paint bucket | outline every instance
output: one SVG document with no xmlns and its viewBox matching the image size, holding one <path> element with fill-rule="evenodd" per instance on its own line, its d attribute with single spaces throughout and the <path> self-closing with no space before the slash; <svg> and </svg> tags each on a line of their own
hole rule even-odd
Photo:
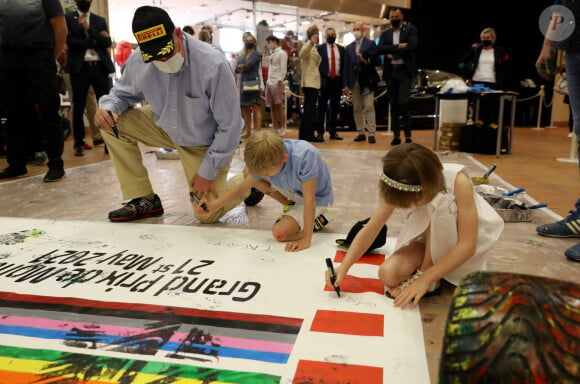
<svg viewBox="0 0 580 384">
<path fill-rule="evenodd" d="M 473 177 L 471 178 L 473 185 L 489 184 L 489 177 L 491 174 L 496 168 L 496 164 L 492 164 L 485 174 L 481 177 Z"/>
</svg>

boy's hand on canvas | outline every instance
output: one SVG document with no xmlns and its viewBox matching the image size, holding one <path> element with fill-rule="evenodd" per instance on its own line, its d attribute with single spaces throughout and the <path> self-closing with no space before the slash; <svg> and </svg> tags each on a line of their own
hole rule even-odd
<svg viewBox="0 0 580 384">
<path fill-rule="evenodd" d="M 406 288 L 397 295 L 394 302 L 395 307 L 399 307 L 403 309 L 410 303 L 412 308 L 416 308 L 418 304 L 420 299 L 426 294 L 430 287 L 430 283 L 424 278 L 419 278 Z"/>
<path fill-rule="evenodd" d="M 309 248 L 311 244 L 311 242 L 304 239 L 299 239 L 301 240 L 292 241 L 288 242 L 285 247 L 285 251 L 290 252 L 297 252 L 301 250 Z"/>
</svg>

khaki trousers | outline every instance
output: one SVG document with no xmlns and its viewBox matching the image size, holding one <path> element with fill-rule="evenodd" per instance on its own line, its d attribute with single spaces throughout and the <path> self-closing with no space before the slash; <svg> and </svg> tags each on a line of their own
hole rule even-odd
<svg viewBox="0 0 580 384">
<path fill-rule="evenodd" d="M 361 96 L 361 92 L 359 84 L 357 79 L 352 89 L 353 114 L 357 130 L 359 134 L 365 134 L 365 126 L 370 136 L 374 136 L 376 131 L 376 118 L 374 106 L 374 92 L 372 91 L 368 94 L 364 96 Z"/>
<path fill-rule="evenodd" d="M 100 130 L 108 150 L 121 186 L 123 197 L 126 200 L 152 195 L 154 191 L 148 176 L 147 170 L 143 164 L 142 154 L 138 144 L 140 142 L 148 146 L 158 148 L 171 148 L 177 150 L 184 170 L 186 182 L 188 186 L 204 158 L 209 147 L 184 147 L 176 145 L 166 132 L 154 123 L 154 114 L 150 106 L 144 106 L 140 108 L 126 110 L 119 118 L 117 125 L 119 133 L 118 140 L 111 131 Z M 243 179 L 243 174 L 238 175 L 227 181 L 229 166 L 223 168 L 214 180 L 215 189 L 220 196 L 230 188 L 240 183 Z M 249 189 L 246 195 L 228 203 L 225 207 L 209 215 L 200 216 L 196 214 L 196 218 L 203 223 L 214 223 L 227 212 L 239 204 L 246 197 L 250 194 Z M 215 200 L 213 194 L 209 200 Z M 184 195 L 184 199 L 189 197 Z"/>
</svg>

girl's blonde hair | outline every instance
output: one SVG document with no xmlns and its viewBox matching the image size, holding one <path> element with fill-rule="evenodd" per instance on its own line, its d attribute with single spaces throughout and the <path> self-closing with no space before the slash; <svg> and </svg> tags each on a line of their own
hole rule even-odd
<svg viewBox="0 0 580 384">
<path fill-rule="evenodd" d="M 443 167 L 437 155 L 425 147 L 415 143 L 409 143 L 400 145 L 390 150 L 383 158 L 383 168 L 379 188 L 381 197 L 390 205 L 403 208 L 409 208 L 417 204 L 424 204 L 430 202 L 438 193 L 444 189 Z"/>
<path fill-rule="evenodd" d="M 244 153 L 244 160 L 248 169 L 251 174 L 261 176 L 266 174 L 275 167 L 283 163 L 286 150 L 283 139 L 276 133 L 264 130 L 255 133 L 247 140 Z"/>
</svg>

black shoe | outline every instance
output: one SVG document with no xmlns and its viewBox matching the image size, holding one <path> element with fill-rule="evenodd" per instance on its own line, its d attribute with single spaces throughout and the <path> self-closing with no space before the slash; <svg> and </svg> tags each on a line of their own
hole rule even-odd
<svg viewBox="0 0 580 384">
<path fill-rule="evenodd" d="M 331 135 L 330 138 L 332 140 L 343 140 L 343 137 L 339 136 L 341 135 L 336 134 L 335 135 Z"/>
<path fill-rule="evenodd" d="M 366 139 L 366 138 L 365 134 L 358 134 L 358 136 L 352 141 L 357 142 L 365 141 Z"/>
<path fill-rule="evenodd" d="M 413 142 L 411 138 L 409 137 L 408 136 L 405 140 L 405 143 L 412 143 Z"/>
<path fill-rule="evenodd" d="M 84 156 L 84 151 L 83 146 L 75 146 L 75 150 L 74 155 L 75 156 L 79 157 Z"/>
<path fill-rule="evenodd" d="M 161 216 L 164 212 L 159 196 L 155 194 L 152 201 L 145 198 L 137 198 L 133 199 L 124 205 L 122 208 L 109 212 L 108 219 L 114 222 L 123 222 L 149 217 L 154 217 Z"/>
<path fill-rule="evenodd" d="M 258 204 L 263 198 L 264 197 L 264 193 L 253 187 L 252 186 L 250 195 L 244 200 L 245 205 L 248 206 L 254 206 Z"/>
<path fill-rule="evenodd" d="M 375 136 L 369 136 L 368 139 L 368 143 L 372 144 L 376 143 Z"/>
<path fill-rule="evenodd" d="M 45 182 L 56 182 L 60 181 L 65 178 L 65 173 L 64 169 L 60 168 L 58 169 L 49 169 L 43 180 Z"/>
<path fill-rule="evenodd" d="M 395 137 L 390 144 L 392 145 L 390 146 L 393 146 L 401 144 L 401 139 L 399 137 Z"/>
<path fill-rule="evenodd" d="M 8 167 L 3 170 L 5 171 L 0 172 L 0 179 L 16 178 L 17 177 L 28 174 L 26 169 L 18 170 L 15 169 L 10 167 Z"/>
</svg>

